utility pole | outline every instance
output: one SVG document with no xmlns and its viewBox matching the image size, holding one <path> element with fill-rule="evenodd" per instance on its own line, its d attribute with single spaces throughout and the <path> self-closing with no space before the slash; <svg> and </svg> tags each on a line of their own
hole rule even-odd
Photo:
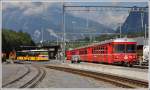
<svg viewBox="0 0 150 90">
<path fill-rule="evenodd" d="M 121 32 L 122 34 L 121 27 L 121 22 L 120 25 L 120 39 L 121 37 Z"/>
<path fill-rule="evenodd" d="M 87 16 L 86 21 L 87 19 L 86 24 L 87 31 L 89 32 L 89 34 L 90 44 L 92 41 L 92 35 L 90 34 L 91 32 L 89 29 L 89 8 L 87 8 Z"/>
<path fill-rule="evenodd" d="M 144 23 L 144 19 L 143 21 L 144 17 L 144 13 L 142 11 L 141 13 L 141 21 L 142 29 L 143 31 Z"/>
<path fill-rule="evenodd" d="M 62 5 L 63 3 L 62 7 L 63 5 L 63 15 L 62 19 L 63 19 L 62 23 L 63 27 L 63 60 L 65 60 L 65 43 L 66 45 L 65 40 L 65 6 L 63 1 Z"/>
<path fill-rule="evenodd" d="M 145 23 L 145 38 L 147 38 L 147 27 Z"/>
<path fill-rule="evenodd" d="M 145 36 L 144 34 L 145 40 L 145 45 L 148 45 L 147 36 L 147 27 L 145 23 Z"/>
<path fill-rule="evenodd" d="M 57 46 L 58 44 L 58 36 L 57 38 Z"/>
</svg>

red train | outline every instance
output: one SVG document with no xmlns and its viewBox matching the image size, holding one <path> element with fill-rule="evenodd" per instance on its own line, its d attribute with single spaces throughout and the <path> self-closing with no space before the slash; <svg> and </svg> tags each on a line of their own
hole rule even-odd
<svg viewBox="0 0 150 90">
<path fill-rule="evenodd" d="M 72 50 L 67 50 L 66 53 L 67 60 L 71 60 L 72 63 L 77 62 L 85 61 L 88 62 L 100 62 L 112 64 L 115 63 L 126 64 L 124 65 L 132 66 L 137 60 L 136 45 L 136 41 L 130 38 L 116 38 L 118 39 L 113 39 L 105 41 L 90 45 L 78 48 L 76 48 Z"/>
</svg>

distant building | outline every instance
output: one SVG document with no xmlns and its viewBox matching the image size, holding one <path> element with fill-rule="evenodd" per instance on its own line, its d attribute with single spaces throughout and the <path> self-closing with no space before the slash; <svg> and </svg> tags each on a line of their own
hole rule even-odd
<svg viewBox="0 0 150 90">
<path fill-rule="evenodd" d="M 137 45 L 144 45 L 144 37 L 135 37 L 137 38 L 132 38 L 137 41 Z"/>
<path fill-rule="evenodd" d="M 148 41 L 150 40 L 143 38 L 145 37 L 135 37 L 137 38 L 133 38 L 137 41 L 137 53 L 139 57 L 142 57 L 143 55 L 143 47 L 148 45 Z"/>
<path fill-rule="evenodd" d="M 148 41 L 149 41 L 146 37 L 146 39 L 143 37 L 135 37 L 137 38 L 132 38 L 137 41 L 137 45 L 148 45 Z"/>
</svg>

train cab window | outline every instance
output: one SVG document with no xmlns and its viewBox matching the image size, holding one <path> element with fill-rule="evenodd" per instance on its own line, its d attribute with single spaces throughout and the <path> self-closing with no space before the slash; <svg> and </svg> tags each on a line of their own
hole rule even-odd
<svg viewBox="0 0 150 90">
<path fill-rule="evenodd" d="M 117 53 L 125 53 L 125 45 L 123 44 L 118 44 L 114 46 L 114 52 Z"/>
<path fill-rule="evenodd" d="M 126 47 L 126 53 L 135 53 L 136 51 L 136 45 L 130 44 L 129 43 Z"/>
</svg>

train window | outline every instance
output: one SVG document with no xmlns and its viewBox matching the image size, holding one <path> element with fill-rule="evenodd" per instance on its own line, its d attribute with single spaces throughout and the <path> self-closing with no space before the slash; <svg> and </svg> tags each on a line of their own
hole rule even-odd
<svg viewBox="0 0 150 90">
<path fill-rule="evenodd" d="M 126 53 L 135 53 L 136 47 L 135 45 L 130 44 L 129 46 L 129 43 L 126 47 Z"/>
<path fill-rule="evenodd" d="M 102 51 L 102 54 L 104 54 L 104 51 Z"/>
<path fill-rule="evenodd" d="M 117 53 L 125 53 L 125 45 L 123 44 L 118 44 L 114 46 L 114 52 Z"/>
</svg>

